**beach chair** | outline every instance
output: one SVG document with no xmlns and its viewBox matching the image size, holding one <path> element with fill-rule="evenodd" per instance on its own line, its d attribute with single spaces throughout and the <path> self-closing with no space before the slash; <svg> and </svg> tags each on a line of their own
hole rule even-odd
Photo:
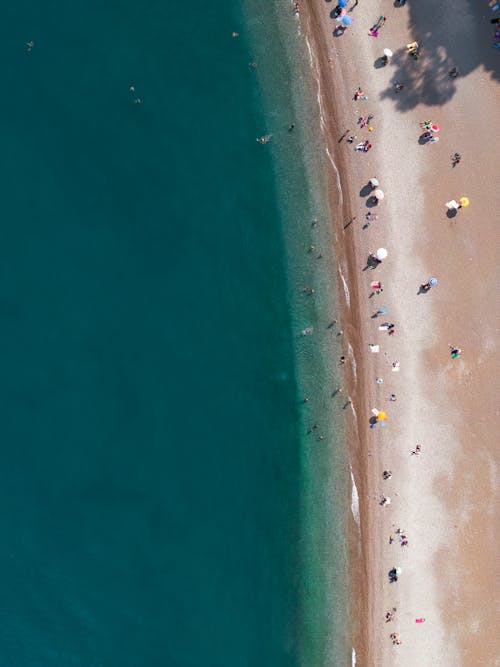
<svg viewBox="0 0 500 667">
<path fill-rule="evenodd" d="M 406 45 L 407 50 L 410 52 L 418 48 L 418 42 L 415 41 Z"/>
</svg>

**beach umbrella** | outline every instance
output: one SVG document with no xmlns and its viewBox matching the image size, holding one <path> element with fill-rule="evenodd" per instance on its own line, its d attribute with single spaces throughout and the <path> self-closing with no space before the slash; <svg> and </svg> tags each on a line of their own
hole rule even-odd
<svg viewBox="0 0 500 667">
<path fill-rule="evenodd" d="M 377 189 L 378 190 L 375 190 L 374 195 L 378 201 L 383 200 L 385 196 L 383 191 L 379 189 Z"/>
<path fill-rule="evenodd" d="M 448 209 L 457 209 L 459 208 L 459 204 L 454 200 L 451 200 L 445 204 Z"/>
<path fill-rule="evenodd" d="M 402 569 L 400 567 L 396 567 L 395 570 L 396 575 L 399 576 L 402 574 Z"/>
<path fill-rule="evenodd" d="M 375 255 L 378 260 L 382 260 L 386 258 L 388 255 L 388 251 L 384 248 L 379 248 L 376 252 L 376 254 Z"/>
<path fill-rule="evenodd" d="M 388 48 L 384 48 L 383 52 L 385 56 L 387 56 L 389 58 L 393 56 L 393 52 L 389 49 Z"/>
<path fill-rule="evenodd" d="M 344 7 L 343 9 L 341 9 L 340 17 L 343 17 L 347 15 L 347 11 Z"/>
<path fill-rule="evenodd" d="M 429 129 L 433 132 L 439 132 L 440 127 L 436 124 L 431 124 Z"/>
<path fill-rule="evenodd" d="M 370 411 L 376 416 L 378 416 L 378 415 L 380 411 L 376 408 L 374 408 Z"/>
<path fill-rule="evenodd" d="M 348 0 L 338 0 L 338 6 L 342 8 L 346 7 L 348 3 Z"/>
<path fill-rule="evenodd" d="M 428 284 L 432 286 L 434 286 L 438 284 L 438 280 L 435 278 L 433 277 L 429 279 Z"/>
<path fill-rule="evenodd" d="M 381 411 L 379 413 L 378 411 L 377 418 L 380 420 L 386 420 L 387 418 L 387 416 L 385 412 Z"/>
<path fill-rule="evenodd" d="M 349 16 L 348 15 L 342 17 L 341 20 L 344 26 L 348 26 L 351 25 L 353 19 Z"/>
<path fill-rule="evenodd" d="M 370 178 L 369 182 L 371 186 L 378 187 L 380 185 L 378 179 L 374 177 L 375 178 Z"/>
<path fill-rule="evenodd" d="M 378 309 L 378 314 L 384 315 L 387 314 L 387 308 L 384 306 L 380 306 L 379 311 Z"/>
<path fill-rule="evenodd" d="M 465 208 L 469 206 L 469 199 L 466 197 L 461 197 L 459 200 L 460 205 Z"/>
</svg>

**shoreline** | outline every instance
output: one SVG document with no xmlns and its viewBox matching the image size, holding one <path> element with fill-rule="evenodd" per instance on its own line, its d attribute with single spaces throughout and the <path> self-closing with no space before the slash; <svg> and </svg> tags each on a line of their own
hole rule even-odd
<svg viewBox="0 0 500 667">
<path fill-rule="evenodd" d="M 405 665 L 440 664 L 458 665 L 495 664 L 499 644 L 487 636 L 484 608 L 488 585 L 484 571 L 494 571 L 493 547 L 487 543 L 487 527 L 495 515 L 488 498 L 495 489 L 493 444 L 496 425 L 487 419 L 496 412 L 490 392 L 494 385 L 494 371 L 484 363 L 484 356 L 452 366 L 446 355 L 448 340 L 455 336 L 474 355 L 474 336 L 467 323 L 475 318 L 493 335 L 495 315 L 484 302 L 481 309 L 482 285 L 496 265 L 487 238 L 495 238 L 493 203 L 477 174 L 471 178 L 470 165 L 482 157 L 484 146 L 462 136 L 463 129 L 474 120 L 474 96 L 464 98 L 460 88 L 477 90 L 480 66 L 458 82 L 446 100 L 439 100 L 440 88 L 405 108 L 405 98 L 380 94 L 388 76 L 394 78 L 395 69 L 373 70 L 373 61 L 382 47 L 412 42 L 404 8 L 387 7 L 388 26 L 381 41 L 365 39 L 371 18 L 380 14 L 377 4 L 369 1 L 354 11 L 355 23 L 342 37 L 332 38 L 331 4 L 301 5 L 300 14 L 317 88 L 327 158 L 332 164 L 328 191 L 338 267 L 337 281 L 345 348 L 351 362 L 345 366 L 345 382 L 352 400 L 352 416 L 346 420 L 349 459 L 359 498 L 360 528 L 351 516 L 349 535 L 352 643 L 357 665 L 392 665 L 404 659 Z M 367 290 L 368 276 L 359 272 L 369 250 L 386 244 L 391 254 L 382 271 L 371 274 L 392 285 L 383 298 L 406 338 L 387 344 L 368 315 L 382 300 L 367 304 L 361 291 Z M 366 428 L 370 407 L 382 400 L 372 381 L 393 358 L 401 359 L 402 372 L 389 378 L 402 398 L 411 382 L 411 400 L 391 406 L 390 421 L 384 432 Z M 367 155 L 354 155 L 338 138 L 348 129 L 367 138 L 354 124 L 359 103 L 351 102 L 353 89 L 370 81 L 369 111 L 375 113 L 374 149 Z M 385 222 L 365 232 L 360 230 L 361 203 L 354 191 L 368 181 L 366 176 L 380 176 L 391 199 L 380 207 Z M 396 133 L 404 141 L 418 133 L 418 119 L 438 117 L 446 129 L 445 145 L 410 147 L 411 161 L 397 146 L 380 155 L 380 143 Z M 443 204 L 454 187 L 474 197 L 474 210 L 460 212 L 469 246 L 461 242 L 452 260 L 438 252 L 456 239 L 443 213 Z M 414 281 L 437 266 L 444 283 L 432 297 L 415 299 Z M 416 468 L 417 458 L 408 455 L 416 439 L 425 441 L 425 457 L 434 438 L 441 445 L 424 472 Z M 410 531 L 411 549 L 395 551 L 387 543 L 387 535 L 400 523 Z M 487 269 L 464 270 L 457 278 L 454 263 L 465 254 L 487 256 Z M 430 229 L 435 245 L 422 245 L 414 223 L 438 217 L 444 222 Z M 493 85 L 480 89 L 491 126 L 499 115 Z M 469 167 L 451 172 L 446 160 L 456 144 L 468 155 Z M 386 584 L 387 570 L 398 558 L 409 575 L 393 589 Z M 398 471 L 398 486 L 384 487 L 378 475 L 388 463 Z M 406 202 L 396 201 L 397 185 L 404 192 L 405 181 L 420 181 L 422 193 L 405 194 Z M 385 626 L 382 617 L 391 600 L 398 603 L 398 622 Z M 394 507 L 380 508 L 376 500 L 385 488 L 390 488 Z M 466 464 L 481 446 L 481 464 L 473 475 Z M 404 632 L 402 646 L 392 647 L 387 636 L 392 631 Z M 488 221 L 483 238 L 469 230 L 485 216 Z M 415 618 L 425 607 L 428 620 L 416 634 Z M 368 342 L 381 343 L 384 355 L 368 355 Z M 464 487 L 477 496 L 474 508 L 461 497 Z M 492 149 L 487 166 L 492 188 L 495 163 Z M 471 59 L 483 46 L 477 41 L 468 48 Z M 471 637 L 464 636 L 463 618 L 470 619 Z M 359 222 L 346 230 L 344 225 L 355 214 Z M 426 412 L 428 423 L 422 425 L 418 417 L 419 410 Z M 393 442 L 402 442 L 404 451 L 392 452 Z M 455 307 L 455 290 L 462 296 L 460 307 Z M 410 280 L 400 285 L 399 276 L 407 274 Z M 480 539 L 471 545 L 469 530 Z M 467 576 L 471 569 L 477 574 L 474 583 Z M 431 161 L 444 165 L 437 173 Z M 413 302 L 411 314 L 403 305 Z M 489 604 L 488 613 L 494 613 L 494 602 Z M 481 427 L 468 427 L 479 420 Z"/>
<path fill-rule="evenodd" d="M 348 453 L 351 475 L 351 512 L 348 535 L 349 555 L 350 618 L 352 641 L 352 665 L 371 665 L 369 633 L 369 625 L 362 620 L 368 618 L 371 601 L 369 585 L 369 557 L 367 551 L 371 545 L 369 510 L 364 500 L 368 492 L 368 484 L 363 456 L 367 443 L 360 431 L 354 406 L 359 406 L 366 393 L 364 367 L 354 361 L 362 356 L 362 339 L 359 333 L 362 323 L 358 292 L 359 286 L 356 276 L 357 259 L 356 254 L 349 246 L 341 232 L 343 225 L 335 226 L 336 214 L 342 221 L 349 220 L 351 196 L 347 180 L 348 168 L 334 137 L 341 135 L 343 128 L 335 122 L 335 108 L 341 108 L 339 91 L 329 86 L 329 77 L 325 76 L 324 63 L 328 61 L 328 52 L 322 31 L 321 20 L 314 7 L 305 11 L 301 7 L 301 17 L 312 65 L 317 75 L 318 97 L 324 106 L 321 121 L 327 159 L 334 170 L 336 178 L 333 184 L 330 176 L 328 198 L 330 206 L 337 264 L 338 301 L 340 320 L 348 342 L 350 363 L 344 366 L 344 383 L 353 402 L 351 406 L 353 419 L 345 419 L 346 439 L 348 443 Z M 352 496 L 355 492 L 357 497 L 358 517 L 352 513 Z M 326 99 L 323 93 L 325 89 L 334 94 Z M 365 577 L 357 576 L 361 571 Z M 346 271 L 346 276 L 342 270 L 342 265 Z"/>
</svg>

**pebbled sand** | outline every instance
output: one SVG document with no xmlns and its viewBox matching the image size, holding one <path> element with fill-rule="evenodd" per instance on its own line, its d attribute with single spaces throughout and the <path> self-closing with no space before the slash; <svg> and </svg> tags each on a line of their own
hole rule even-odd
<svg viewBox="0 0 500 667">
<path fill-rule="evenodd" d="M 499 522 L 497 481 L 498 399 L 500 384 L 496 358 L 499 315 L 498 283 L 499 217 L 495 204 L 498 198 L 500 99 L 498 53 L 491 48 L 493 29 L 486 0 L 458 0 L 454 2 L 409 1 L 401 8 L 386 0 L 362 0 L 352 9 L 353 25 L 340 37 L 332 36 L 334 2 L 303 0 L 300 7 L 301 24 L 310 49 L 312 74 L 317 79 L 326 150 L 340 173 L 340 193 L 335 167 L 327 160 L 341 295 L 348 291 L 342 324 L 351 365 L 345 371 L 353 402 L 349 425 L 351 462 L 360 502 L 361 529 L 352 521 L 352 632 L 358 667 L 396 665 L 408 667 L 500 666 L 494 535 Z M 387 198 L 376 208 L 380 219 L 363 231 L 366 198 L 359 193 L 372 175 L 378 178 Z M 439 144 L 419 145 L 419 122 L 430 118 L 441 126 Z M 340 137 L 347 130 L 374 144 L 369 154 L 358 154 Z M 363 271 L 369 251 L 387 247 L 390 256 L 376 269 Z M 444 203 L 466 194 L 471 205 L 448 220 Z M 387 426 L 369 429 L 368 422 L 373 406 L 388 412 Z M 404 46 L 415 39 L 425 47 L 418 63 L 408 57 Z M 377 69 L 373 64 L 387 46 L 395 53 L 390 65 Z M 377 39 L 366 34 L 381 13 L 388 18 Z M 373 112 L 373 133 L 358 128 L 356 119 Z M 420 284 L 435 275 L 440 283 L 427 294 L 417 294 Z M 389 584 L 387 573 L 395 565 L 404 569 L 398 583 Z M 371 279 L 383 281 L 384 292 L 369 299 Z M 395 337 L 377 329 L 383 320 L 396 323 Z M 400 547 L 394 529 L 405 529 L 410 546 Z M 462 358 L 451 360 L 448 347 L 450 343 L 463 348 Z M 359 84 L 369 100 L 354 102 L 351 98 Z M 452 170 L 449 155 L 458 150 L 463 161 Z M 395 620 L 385 624 L 385 610 L 397 607 Z M 458 65 L 461 76 L 451 80 L 447 73 L 452 65 Z M 402 645 L 392 646 L 389 633 L 400 632 Z M 383 304 L 388 315 L 374 320 L 371 316 Z M 399 95 L 392 90 L 394 78 L 406 86 Z M 390 506 L 378 505 L 382 493 L 392 497 Z M 369 343 L 380 344 L 380 354 L 370 354 Z M 410 455 L 416 444 L 423 446 L 421 456 Z M 393 470 L 391 480 L 382 480 L 383 469 Z M 391 372 L 394 360 L 401 361 L 400 373 Z M 394 404 L 387 400 L 392 391 L 398 396 Z M 358 218 L 346 227 L 351 216 Z"/>
</svg>

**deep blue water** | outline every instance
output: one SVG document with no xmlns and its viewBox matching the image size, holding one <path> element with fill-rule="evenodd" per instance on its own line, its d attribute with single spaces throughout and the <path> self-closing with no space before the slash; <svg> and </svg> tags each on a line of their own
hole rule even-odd
<svg viewBox="0 0 500 667">
<path fill-rule="evenodd" d="M 297 664 L 299 456 L 295 376 L 282 235 L 270 154 L 255 142 L 264 125 L 256 79 L 248 66 L 252 51 L 243 37 L 233 41 L 231 31 L 243 29 L 239 2 L 183 3 L 112 1 L 67 3 L 20 0 L 4 7 L 0 29 L 2 73 L 1 135 L 0 332 L 0 413 L 1 417 L 0 516 L 1 664 L 19 667 L 57 666 L 279 667 Z M 35 41 L 30 53 L 24 43 Z"/>
</svg>

